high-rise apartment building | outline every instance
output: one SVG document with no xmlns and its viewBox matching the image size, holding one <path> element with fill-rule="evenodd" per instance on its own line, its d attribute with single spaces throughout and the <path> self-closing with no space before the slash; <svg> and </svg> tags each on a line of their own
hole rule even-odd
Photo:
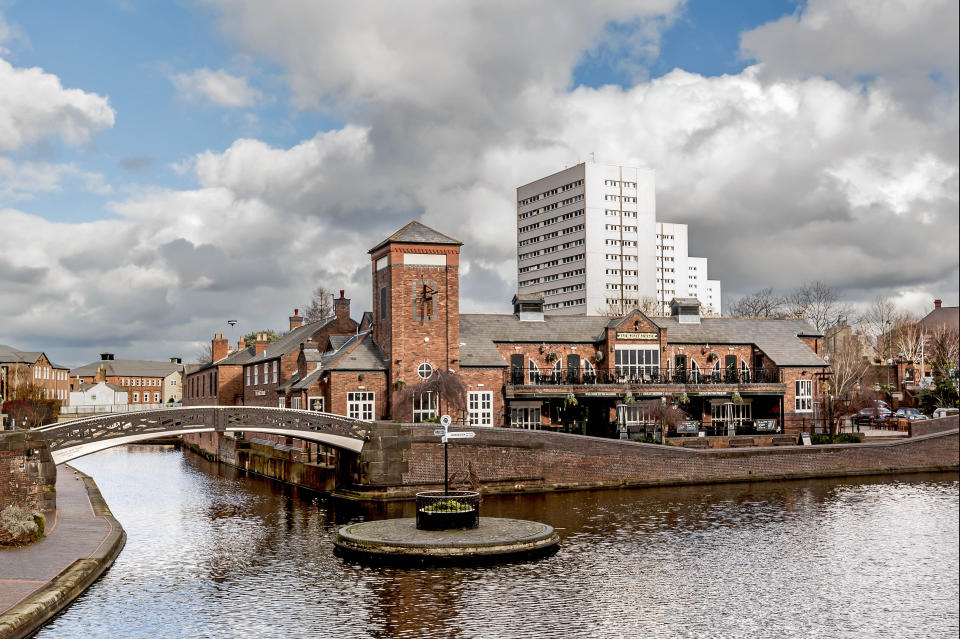
<svg viewBox="0 0 960 639">
<path fill-rule="evenodd" d="M 660 224 L 656 222 L 654 173 L 651 169 L 585 162 L 517 188 L 518 236 L 518 291 L 522 294 L 544 294 L 544 311 L 555 314 L 596 314 L 614 308 L 631 308 L 653 299 L 658 312 L 664 312 L 673 297 L 698 297 L 706 312 L 719 314 L 720 282 L 707 279 L 706 258 L 688 258 L 686 225 Z"/>
</svg>

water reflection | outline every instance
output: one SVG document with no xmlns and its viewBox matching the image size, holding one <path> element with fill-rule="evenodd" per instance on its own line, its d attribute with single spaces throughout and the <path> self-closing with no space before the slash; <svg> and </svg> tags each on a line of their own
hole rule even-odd
<svg viewBox="0 0 960 639">
<path fill-rule="evenodd" d="M 109 451 L 75 461 L 78 468 L 94 476 L 111 508 L 128 532 L 128 545 L 113 568 L 63 615 L 42 630 L 39 637 L 451 637 L 902 636 L 925 637 L 956 636 L 958 628 L 958 483 L 956 474 L 591 492 L 486 498 L 484 515 L 543 520 L 559 528 L 563 544 L 557 555 L 538 562 L 479 568 L 413 569 L 360 566 L 333 557 L 331 531 L 347 521 L 413 515 L 412 504 L 398 503 L 365 508 L 257 478 L 176 451 L 144 447 Z"/>
</svg>

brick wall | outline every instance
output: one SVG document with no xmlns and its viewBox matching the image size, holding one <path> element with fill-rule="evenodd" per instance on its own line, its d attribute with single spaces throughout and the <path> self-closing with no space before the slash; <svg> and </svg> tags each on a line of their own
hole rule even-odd
<svg viewBox="0 0 960 639">
<path fill-rule="evenodd" d="M 56 467 L 42 434 L 26 431 L 0 432 L 0 509 L 14 503 L 24 509 L 42 511 L 56 509 Z"/>
<path fill-rule="evenodd" d="M 474 440 L 459 440 L 448 447 L 451 473 L 472 464 L 487 491 L 495 492 L 695 483 L 859 475 L 883 473 L 958 469 L 958 430 L 894 442 L 806 447 L 788 446 L 739 449 L 695 450 L 541 431 L 477 428 Z M 355 481 L 361 491 L 365 488 L 407 494 L 425 486 L 437 486 L 443 481 L 443 448 L 430 425 L 378 424 L 359 460 Z"/>
<path fill-rule="evenodd" d="M 933 420 L 911 421 L 908 425 L 908 429 L 911 437 L 918 437 L 926 435 L 944 432 L 950 430 L 957 429 L 960 424 L 960 417 L 955 416 Z"/>
</svg>

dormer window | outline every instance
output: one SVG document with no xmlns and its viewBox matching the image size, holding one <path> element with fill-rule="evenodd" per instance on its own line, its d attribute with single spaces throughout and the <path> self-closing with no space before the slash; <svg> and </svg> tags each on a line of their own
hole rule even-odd
<svg viewBox="0 0 960 639">
<path fill-rule="evenodd" d="M 542 294 L 516 294 L 513 299 L 514 312 L 520 321 L 544 321 L 543 317 L 544 303 Z"/>
</svg>

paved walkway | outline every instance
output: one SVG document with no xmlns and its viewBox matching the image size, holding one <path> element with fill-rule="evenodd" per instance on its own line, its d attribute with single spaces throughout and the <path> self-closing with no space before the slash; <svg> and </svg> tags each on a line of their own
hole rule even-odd
<svg viewBox="0 0 960 639">
<path fill-rule="evenodd" d="M 96 516 L 81 476 L 62 464 L 58 469 L 56 486 L 57 496 L 57 510 L 52 518 L 48 515 L 46 537 L 39 542 L 27 547 L 0 551 L 0 615 L 52 579 L 77 560 L 90 557 L 98 551 L 113 529 L 114 524 L 102 517 Z"/>
</svg>

